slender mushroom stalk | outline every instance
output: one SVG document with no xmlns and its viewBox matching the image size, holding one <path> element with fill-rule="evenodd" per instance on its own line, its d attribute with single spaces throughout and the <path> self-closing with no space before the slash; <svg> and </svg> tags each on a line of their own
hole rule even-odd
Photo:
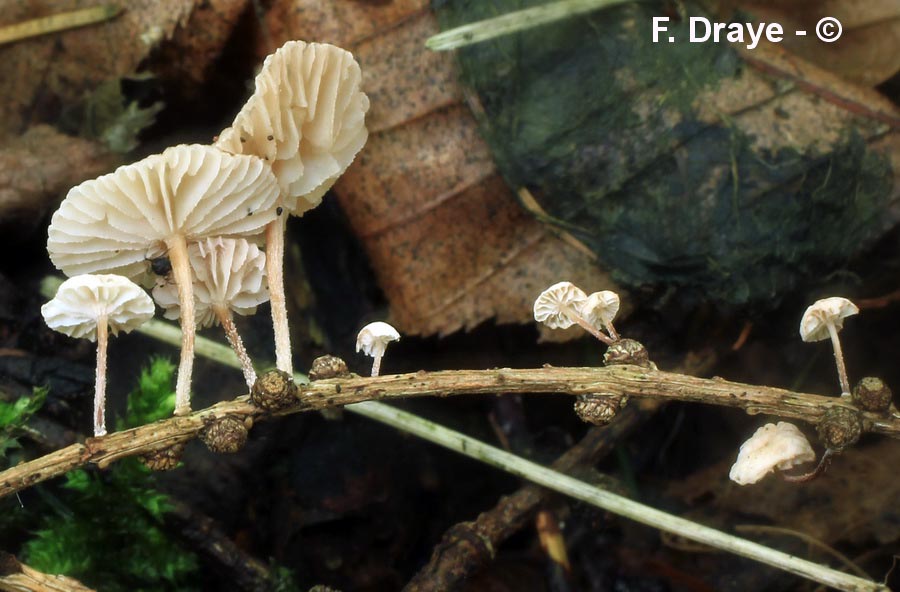
<svg viewBox="0 0 900 592">
<path fill-rule="evenodd" d="M 42 314 L 48 327 L 72 337 L 97 340 L 97 355 L 93 412 L 94 436 L 106 435 L 105 414 L 108 333 L 110 329 L 114 335 L 120 331 L 129 332 L 138 327 L 153 316 L 154 306 L 149 296 L 138 286 L 125 277 L 114 275 L 79 275 L 64 282 L 60 286 L 55 297 L 42 307 Z"/>
<path fill-rule="evenodd" d="M 362 328 L 359 333 L 357 338 L 356 347 L 357 352 L 363 351 L 367 355 L 374 358 L 371 373 L 371 377 L 378 377 L 380 372 L 381 361 L 385 353 L 387 346 L 390 342 L 399 340 L 400 336 L 396 329 L 388 324 L 380 321 L 371 323 Z"/>
<path fill-rule="evenodd" d="M 610 337 L 606 335 L 585 317 L 582 311 L 584 305 L 587 301 L 587 295 L 579 288 L 570 282 L 560 282 L 551 286 L 542 292 L 534 303 L 534 317 L 537 322 L 544 324 L 552 329 L 566 329 L 576 324 L 605 344 L 610 345 L 615 341 Z"/>
<path fill-rule="evenodd" d="M 194 316 L 193 275 L 191 271 L 186 242 L 183 236 L 175 236 L 166 240 L 169 258 L 172 266 L 172 271 L 177 288 L 181 315 L 182 344 L 180 354 L 180 361 L 177 374 L 176 387 L 175 415 L 185 415 L 190 413 L 190 391 L 194 353 L 194 346 L 196 327 Z"/>
<path fill-rule="evenodd" d="M 220 132 L 216 147 L 237 154 L 252 154 L 265 159 L 271 166 L 281 188 L 280 217 L 267 226 L 267 262 L 277 368 L 292 375 L 292 361 L 283 274 L 284 235 L 286 215 L 299 216 L 318 205 L 324 195 L 349 165 L 367 140 L 365 116 L 369 106 L 368 97 L 360 90 L 361 72 L 357 63 L 349 52 L 331 45 L 290 41 L 267 57 L 256 79 L 256 90 L 238 114 L 230 127 Z"/>
<path fill-rule="evenodd" d="M 283 275 L 284 239 L 286 217 L 282 213 L 266 227 L 266 267 L 270 292 L 270 304 L 275 341 L 276 361 L 276 367 L 292 376 L 292 354 Z"/>
<path fill-rule="evenodd" d="M 810 342 L 830 339 L 833 347 L 836 365 L 843 396 L 850 397 L 851 390 L 838 334 L 843 325 L 844 318 L 857 314 L 859 310 L 850 300 L 839 297 L 831 297 L 817 301 L 808 307 L 801 320 L 800 327 L 800 334 L 803 341 Z"/>
<path fill-rule="evenodd" d="M 182 347 L 176 387 L 176 415 L 190 413 L 190 392 L 196 326 L 194 290 L 188 243 L 210 237 L 257 237 L 276 216 L 280 189 L 270 167 L 262 159 L 249 155 L 235 155 L 211 146 L 176 146 L 73 188 L 54 215 L 49 230 L 48 251 L 54 264 L 68 275 L 99 272 L 116 272 L 141 282 L 148 277 L 152 259 L 167 250 L 182 316 Z"/>
<path fill-rule="evenodd" d="M 256 381 L 256 373 L 235 325 L 232 312 L 244 315 L 254 314 L 259 304 L 267 301 L 266 271 L 267 255 L 256 246 L 243 239 L 209 238 L 191 245 L 187 249 L 188 264 L 193 285 L 193 294 L 191 311 L 197 326 L 201 328 L 218 323 L 222 325 L 231 346 L 241 363 L 243 373 L 249 389 Z M 165 317 L 173 319 L 181 319 L 185 324 L 186 314 L 182 302 L 180 286 L 176 289 L 171 283 L 162 282 L 153 289 L 153 296 L 159 305 L 165 309 Z"/>
</svg>

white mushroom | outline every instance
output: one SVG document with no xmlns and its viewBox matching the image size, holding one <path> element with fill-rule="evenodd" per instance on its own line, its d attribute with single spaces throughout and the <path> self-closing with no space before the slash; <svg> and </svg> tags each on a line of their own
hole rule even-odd
<svg viewBox="0 0 900 592">
<path fill-rule="evenodd" d="M 808 440 L 795 425 L 787 422 L 780 422 L 776 425 L 771 423 L 759 428 L 752 437 L 741 445 L 738 457 L 730 471 L 729 478 L 740 485 L 754 484 L 776 469 L 787 470 L 797 465 L 814 461 L 816 457 Z"/>
<path fill-rule="evenodd" d="M 94 409 L 94 436 L 106 435 L 105 416 L 106 365 L 108 330 L 115 336 L 120 331 L 127 333 L 141 325 L 153 316 L 154 306 L 150 298 L 140 287 L 124 277 L 117 275 L 80 275 L 67 280 L 61 284 L 55 297 L 44 305 L 41 310 L 47 326 L 69 336 L 97 341 L 97 352 Z"/>
<path fill-rule="evenodd" d="M 601 341 L 607 344 L 612 344 L 613 340 L 603 333 L 583 316 L 582 309 L 587 300 L 586 294 L 579 288 L 570 282 L 565 281 L 554 284 L 542 292 L 534 303 L 534 315 L 535 321 L 542 323 L 553 329 L 565 329 L 577 324 Z"/>
<path fill-rule="evenodd" d="M 378 321 L 369 324 L 362 328 L 359 333 L 357 338 L 356 347 L 357 352 L 363 351 L 365 354 L 374 358 L 371 374 L 374 377 L 379 375 L 381 360 L 385 353 L 388 343 L 399 340 L 400 336 L 396 329 L 387 323 Z"/>
<path fill-rule="evenodd" d="M 52 262 L 67 275 L 97 272 L 117 272 L 134 279 L 146 275 L 151 259 L 166 253 L 171 261 L 174 280 L 178 288 L 182 319 L 182 348 L 176 388 L 176 415 L 190 413 L 190 389 L 195 335 L 193 285 L 187 249 L 187 243 L 211 236 L 252 236 L 261 234 L 268 223 L 275 220 L 279 189 L 271 170 L 261 159 L 251 156 L 236 156 L 210 146 L 181 145 L 72 188 L 52 219 L 49 231 L 48 249 Z"/>
<path fill-rule="evenodd" d="M 582 305 L 581 310 L 582 316 L 590 323 L 594 326 L 600 328 L 606 328 L 612 341 L 617 341 L 619 337 L 612 323 L 620 308 L 620 299 L 617 293 L 607 290 L 591 293 Z"/>
<path fill-rule="evenodd" d="M 240 361 L 246 382 L 251 389 L 256 380 L 256 374 L 233 320 L 232 311 L 242 315 L 254 314 L 258 306 L 269 299 L 265 277 L 265 253 L 256 246 L 243 239 L 230 239 L 217 237 L 203 240 L 188 247 L 188 253 L 194 276 L 195 316 L 197 328 L 201 328 L 218 323 L 222 325 L 229 342 Z M 164 308 L 166 318 L 179 319 L 181 314 L 177 288 L 170 283 L 162 282 L 153 289 L 153 297 L 160 306 Z"/>
<path fill-rule="evenodd" d="M 810 342 L 831 339 L 838 373 L 843 395 L 850 396 L 851 391 L 838 334 L 843 325 L 843 320 L 847 317 L 858 314 L 859 310 L 850 300 L 840 297 L 831 297 L 817 301 L 807 308 L 801 320 L 800 327 L 800 335 L 803 341 Z"/>
<path fill-rule="evenodd" d="M 368 97 L 360 90 L 361 72 L 351 53 L 332 45 L 291 41 L 266 58 L 261 71 L 256 78 L 256 90 L 229 127 L 220 133 L 215 146 L 236 154 L 253 154 L 269 161 L 281 187 L 281 213 L 300 215 L 319 204 L 323 196 L 350 164 L 366 142 L 368 133 L 364 121 L 369 105 Z M 276 342 L 276 364 L 278 369 L 293 374 L 283 279 L 283 264 L 285 215 L 270 223 L 266 233 L 268 275 L 271 292 L 271 306 Z"/>
</svg>

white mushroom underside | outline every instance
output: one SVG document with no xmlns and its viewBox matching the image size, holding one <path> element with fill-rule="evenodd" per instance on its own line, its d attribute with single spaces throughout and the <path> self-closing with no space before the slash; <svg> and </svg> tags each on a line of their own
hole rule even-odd
<svg viewBox="0 0 900 592">
<path fill-rule="evenodd" d="M 389 342 L 400 340 L 400 335 L 396 329 L 388 323 L 377 321 L 364 326 L 358 334 L 356 345 L 356 351 L 361 352 L 371 357 L 383 356 Z"/>
<path fill-rule="evenodd" d="M 571 315 L 583 305 L 587 298 L 586 293 L 570 282 L 559 282 L 546 289 L 535 301 L 533 311 L 535 320 L 553 329 L 565 329 L 571 327 L 575 322 Z"/>
<path fill-rule="evenodd" d="M 215 146 L 236 154 L 252 154 L 268 159 L 284 192 L 284 206 L 291 214 L 301 214 L 319 204 L 322 197 L 349 165 L 368 139 L 364 119 L 369 106 L 368 97 L 359 89 L 361 78 L 360 68 L 350 53 L 332 45 L 291 41 L 267 57 L 256 80 L 256 90 L 236 117 L 231 127 L 222 131 Z"/>
<path fill-rule="evenodd" d="M 815 460 L 815 454 L 806 438 L 795 425 L 787 422 L 778 422 L 778 424 L 767 424 L 759 428 L 741 447 L 738 457 L 729 474 L 730 479 L 741 485 L 756 483 L 775 469 L 787 470 L 794 466 Z"/>
<path fill-rule="evenodd" d="M 585 319 L 594 326 L 599 328 L 604 327 L 614 320 L 620 308 L 620 298 L 616 293 L 605 289 L 604 291 L 596 292 L 589 295 L 581 308 L 582 313 Z"/>
<path fill-rule="evenodd" d="M 251 156 L 235 156 L 212 147 L 180 145 L 133 164 L 121 167 L 114 172 L 83 183 L 71 189 L 52 219 L 49 231 L 48 249 L 52 262 L 68 276 L 106 270 L 135 278 L 145 272 L 148 265 L 147 258 L 161 253 L 163 240 L 181 233 L 189 241 L 206 236 L 245 236 L 259 234 L 274 217 L 278 196 L 277 183 L 264 162 Z"/>
<path fill-rule="evenodd" d="M 190 263 L 194 276 L 195 318 L 198 328 L 218 324 L 218 319 L 212 307 L 217 306 L 230 309 L 238 314 L 247 315 L 254 314 L 258 305 L 269 300 L 269 295 L 266 282 L 265 253 L 254 244 L 242 239 L 231 239 L 213 238 L 190 245 L 188 251 Z M 177 287 L 173 283 L 164 282 L 153 289 L 153 296 L 157 303 L 165 309 L 165 317 L 173 320 L 181 318 Z"/>
<path fill-rule="evenodd" d="M 56 296 L 42 307 L 42 315 L 50 328 L 72 337 L 96 340 L 98 319 L 105 315 L 110 332 L 115 336 L 120 331 L 129 332 L 141 325 L 154 315 L 154 305 L 149 296 L 138 286 L 126 278 L 118 275 L 80 275 L 65 281 L 58 290 Z"/>
<path fill-rule="evenodd" d="M 840 330 L 846 317 L 858 314 L 859 308 L 849 300 L 841 297 L 829 297 L 815 302 L 807 308 L 801 320 L 800 329 L 800 334 L 803 341 L 811 342 L 829 339 L 830 335 L 828 324 L 833 324 L 836 330 Z"/>
</svg>

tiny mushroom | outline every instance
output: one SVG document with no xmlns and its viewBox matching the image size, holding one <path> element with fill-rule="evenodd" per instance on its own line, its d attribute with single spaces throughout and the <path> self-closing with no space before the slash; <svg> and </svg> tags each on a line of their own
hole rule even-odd
<svg viewBox="0 0 900 592">
<path fill-rule="evenodd" d="M 108 331 L 117 336 L 119 331 L 128 332 L 138 327 L 153 316 L 154 306 L 149 296 L 137 285 L 123 276 L 115 275 L 79 275 L 67 280 L 61 284 L 55 297 L 44 305 L 41 310 L 46 323 L 51 328 L 72 337 L 89 339 L 97 342 L 97 352 L 94 409 L 94 436 L 106 435 L 105 416 L 106 360 Z"/>
<path fill-rule="evenodd" d="M 613 343 L 612 339 L 601 331 L 585 318 L 581 309 L 587 300 L 586 293 L 570 282 L 564 281 L 555 284 L 543 291 L 536 300 L 533 308 L 535 321 L 542 323 L 552 329 L 565 329 L 577 324 L 601 341 L 609 345 Z"/>
<path fill-rule="evenodd" d="M 831 297 L 817 301 L 808 307 L 801 320 L 800 329 L 800 335 L 803 341 L 810 342 L 830 339 L 833 346 L 836 364 L 843 395 L 850 397 L 851 391 L 838 334 L 843 325 L 843 320 L 847 317 L 858 314 L 859 308 L 848 299 L 839 297 Z"/>
<path fill-rule="evenodd" d="M 362 351 L 367 355 L 374 358 L 371 374 L 374 378 L 379 375 L 381 360 L 385 353 L 388 343 L 399 340 L 400 336 L 396 329 L 387 323 L 378 321 L 369 324 L 362 328 L 359 333 L 357 338 L 356 347 L 357 352 Z"/>
<path fill-rule="evenodd" d="M 201 328 L 218 323 L 222 325 L 229 343 L 240 361 L 247 385 L 250 389 L 256 381 L 256 375 L 252 363 L 235 326 L 232 311 L 242 315 L 254 314 L 257 307 L 269 299 L 265 278 L 265 253 L 255 245 L 243 239 L 230 239 L 217 237 L 203 240 L 188 247 L 188 253 L 194 276 L 195 316 L 197 327 Z M 168 282 L 162 281 L 153 289 L 153 297 L 160 306 L 164 308 L 166 318 L 178 319 L 181 313 L 177 288 Z"/>
<path fill-rule="evenodd" d="M 229 127 L 219 134 L 216 146 L 233 154 L 251 154 L 264 159 L 270 164 L 281 189 L 278 217 L 270 223 L 266 231 L 268 280 L 271 292 L 271 307 L 276 343 L 276 367 L 289 374 L 293 374 L 283 277 L 284 233 L 286 214 L 298 216 L 318 205 L 324 195 L 346 169 L 366 142 L 368 134 L 365 124 L 365 115 L 369 107 L 368 97 L 360 90 L 361 71 L 352 54 L 332 45 L 291 40 L 267 58 L 255 80 L 256 90 Z"/>
<path fill-rule="evenodd" d="M 814 461 L 816 457 L 809 442 L 795 425 L 787 422 L 780 422 L 776 424 L 769 423 L 759 428 L 753 436 L 741 445 L 738 457 L 730 471 L 729 478 L 740 485 L 756 483 L 775 469 L 786 470 L 800 464 Z"/>
<path fill-rule="evenodd" d="M 74 187 L 53 216 L 49 230 L 48 251 L 54 265 L 68 275 L 101 272 L 119 273 L 133 279 L 149 277 L 151 261 L 168 255 L 181 306 L 182 346 L 176 388 L 176 415 L 190 413 L 190 392 L 195 333 L 193 285 L 187 243 L 215 236 L 259 236 L 275 218 L 279 189 L 270 167 L 257 157 L 231 154 L 210 146 L 180 145 Z"/>
<path fill-rule="evenodd" d="M 613 341 L 617 341 L 619 337 L 612 323 L 620 308 L 620 299 L 617 293 L 607 290 L 591 293 L 582 305 L 581 310 L 583 317 L 594 326 L 600 328 L 605 328 Z"/>
</svg>

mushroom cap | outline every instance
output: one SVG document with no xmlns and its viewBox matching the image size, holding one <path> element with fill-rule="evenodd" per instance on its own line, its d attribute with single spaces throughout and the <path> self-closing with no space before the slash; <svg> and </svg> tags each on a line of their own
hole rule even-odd
<svg viewBox="0 0 900 592">
<path fill-rule="evenodd" d="M 243 239 L 231 239 L 216 237 L 188 245 L 188 255 L 194 278 L 193 289 L 195 300 L 195 317 L 197 326 L 201 328 L 219 323 L 213 307 L 222 306 L 242 315 L 254 314 L 259 305 L 270 299 L 266 280 L 265 253 L 255 245 Z M 177 287 L 174 283 L 162 279 L 153 290 L 153 298 L 165 310 L 164 315 L 167 319 L 178 320 L 181 312 Z"/>
<path fill-rule="evenodd" d="M 596 327 L 600 328 L 606 326 L 614 320 L 620 308 L 620 299 L 617 293 L 607 290 L 591 293 L 582 305 L 581 310 L 582 314 L 587 321 Z"/>
<path fill-rule="evenodd" d="M 729 478 L 741 485 L 756 483 L 775 469 L 786 470 L 803 463 L 814 461 L 816 457 L 808 440 L 795 425 L 787 422 L 778 422 L 777 425 L 770 423 L 761 427 L 745 442 L 741 445 L 738 457 L 730 471 Z"/>
<path fill-rule="evenodd" d="M 357 338 L 356 347 L 357 352 L 362 351 L 367 355 L 371 357 L 378 357 L 383 356 L 389 342 L 400 340 L 400 335 L 396 329 L 388 323 L 377 321 L 364 326 L 360 331 Z"/>
<path fill-rule="evenodd" d="M 42 306 L 41 311 L 46 323 L 51 328 L 74 338 L 86 338 L 92 341 L 96 340 L 98 322 L 102 316 L 106 316 L 108 326 L 111 333 L 116 336 L 120 330 L 127 333 L 141 325 L 152 317 L 155 310 L 153 302 L 143 289 L 125 277 L 117 275 L 80 275 L 69 279 L 61 284 L 54 298 Z"/>
<path fill-rule="evenodd" d="M 564 281 L 552 285 L 541 293 L 534 303 L 534 315 L 535 321 L 542 323 L 553 329 L 566 329 L 575 323 L 571 316 L 572 312 L 577 312 L 587 299 L 586 293 L 570 282 Z"/>
<path fill-rule="evenodd" d="M 368 134 L 365 124 L 365 115 L 369 107 L 368 97 L 360 90 L 361 71 L 352 54 L 332 45 L 291 40 L 267 58 L 255 80 L 256 90 L 238 114 L 231 126 L 220 133 L 215 146 L 236 154 L 252 154 L 269 160 L 283 190 L 284 207 L 292 214 L 298 215 L 318 205 L 322 197 L 349 165 L 366 142 Z"/>
<path fill-rule="evenodd" d="M 807 308 L 801 320 L 800 327 L 800 335 L 803 341 L 810 342 L 829 339 L 830 335 L 827 324 L 833 324 L 838 331 L 843 327 L 843 318 L 858 314 L 859 308 L 849 300 L 841 297 L 829 297 L 815 302 Z"/>
<path fill-rule="evenodd" d="M 49 230 L 48 251 L 55 266 L 68 275 L 98 272 L 115 272 L 133 279 L 147 273 L 149 268 L 148 257 L 159 256 L 166 251 L 165 240 L 182 234 L 189 243 L 210 236 L 249 236 L 261 234 L 268 223 L 275 218 L 279 189 L 271 170 L 261 159 L 251 156 L 233 155 L 213 147 L 197 145 L 179 145 L 72 188 L 52 219 Z"/>
</svg>

